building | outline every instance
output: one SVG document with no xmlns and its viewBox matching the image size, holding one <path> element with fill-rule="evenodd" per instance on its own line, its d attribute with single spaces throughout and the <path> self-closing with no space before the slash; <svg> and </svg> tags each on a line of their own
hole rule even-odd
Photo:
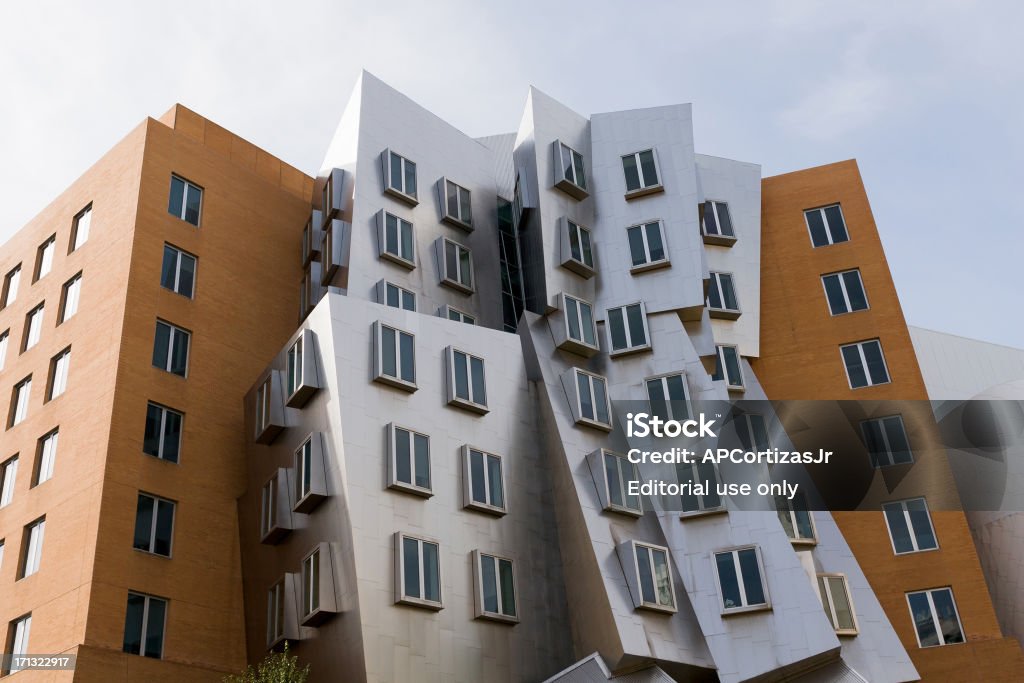
<svg viewBox="0 0 1024 683">
<path fill-rule="evenodd" d="M 1024 676 L 1020 644 L 1002 633 L 963 511 L 920 512 L 911 498 L 913 476 L 891 501 L 915 531 L 908 551 L 882 501 L 869 511 L 743 509 L 711 492 L 683 496 L 672 504 L 628 493 L 628 483 L 654 472 L 622 456 L 649 443 L 617 428 L 632 408 L 681 419 L 702 405 L 742 400 L 748 407 L 724 423 L 715 439 L 755 450 L 801 442 L 785 417 L 756 410 L 768 399 L 920 399 L 928 396 L 854 162 L 762 179 L 759 165 L 696 154 L 689 104 L 583 116 L 531 88 L 517 133 L 472 139 L 364 71 L 314 180 L 180 106 L 140 126 L 1 250 L 0 332 L 9 328 L 0 394 L 12 396 L 2 443 L 0 618 L 9 652 L 76 653 L 76 673 L 20 671 L 16 680 L 218 680 L 288 641 L 318 681 L 818 681 L 1016 680 Z M 727 482 L 746 475 L 726 465 L 681 470 L 677 476 Z M 872 450 L 879 475 L 906 464 L 899 449 Z M 915 473 L 940 473 L 941 462 L 915 443 Z"/>
</svg>

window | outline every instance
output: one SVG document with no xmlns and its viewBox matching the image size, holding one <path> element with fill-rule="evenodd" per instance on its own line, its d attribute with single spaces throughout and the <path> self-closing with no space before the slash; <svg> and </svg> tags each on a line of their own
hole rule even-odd
<svg viewBox="0 0 1024 683">
<path fill-rule="evenodd" d="M 26 317 L 24 340 L 22 346 L 22 352 L 26 351 L 32 348 L 39 342 L 44 318 L 45 305 L 41 303 L 30 311 Z"/>
<path fill-rule="evenodd" d="M 275 472 L 274 476 L 262 487 L 261 496 L 260 536 L 263 541 L 279 528 L 278 511 L 282 489 L 280 472 Z"/>
<path fill-rule="evenodd" d="M 172 540 L 175 510 L 175 503 L 171 501 L 151 495 L 140 493 L 137 500 L 137 505 L 133 548 L 150 553 L 167 557 L 171 557 Z"/>
<path fill-rule="evenodd" d="M 861 428 L 872 463 L 875 468 L 914 462 L 906 432 L 904 423 L 900 414 L 861 422 Z"/>
<path fill-rule="evenodd" d="M 514 623 L 519 621 L 516 600 L 516 591 L 513 560 L 506 558 L 487 554 L 474 550 L 474 558 L 476 593 L 476 618 Z"/>
<path fill-rule="evenodd" d="M 160 659 L 163 651 L 165 626 L 168 601 L 160 598 L 133 592 L 128 592 L 123 649 L 126 653 Z"/>
<path fill-rule="evenodd" d="M 592 277 L 596 271 L 590 230 L 567 218 L 564 221 L 564 235 L 561 245 L 562 265 L 568 269 L 586 278 Z"/>
<path fill-rule="evenodd" d="M 966 642 L 951 588 L 946 587 L 937 589 L 908 593 L 907 597 L 919 644 L 923 648 L 961 643 Z"/>
<path fill-rule="evenodd" d="M 379 256 L 410 269 L 415 267 L 416 262 L 415 255 L 415 237 L 412 223 L 387 212 L 383 212 L 383 223 L 380 238 L 379 248 L 380 248 Z"/>
<path fill-rule="evenodd" d="M 5 364 L 9 339 L 9 330 L 4 330 L 0 335 L 0 370 L 3 370 Z"/>
<path fill-rule="evenodd" d="M 38 440 L 37 449 L 37 458 L 33 486 L 39 485 L 47 481 L 52 478 L 54 470 L 55 460 L 57 453 L 59 431 L 55 429 L 42 437 Z"/>
<path fill-rule="evenodd" d="M 192 299 L 196 272 L 197 261 L 196 257 L 170 245 L 165 244 L 164 249 L 161 273 L 161 286 L 185 297 Z"/>
<path fill-rule="evenodd" d="M 458 309 L 448 305 L 441 307 L 440 316 L 455 321 L 473 325 L 475 324 L 475 317 L 468 314 Z"/>
<path fill-rule="evenodd" d="M 0 467 L 0 508 L 5 507 L 12 502 L 18 466 L 18 457 L 14 456 L 5 461 Z"/>
<path fill-rule="evenodd" d="M 584 163 L 582 155 L 565 144 L 556 140 L 553 145 L 554 159 L 554 186 L 561 189 L 571 196 L 577 199 L 585 199 L 588 195 Z"/>
<path fill-rule="evenodd" d="M 383 294 L 381 302 L 388 306 L 416 312 L 416 297 L 415 293 L 390 282 L 382 281 L 380 287 Z"/>
<path fill-rule="evenodd" d="M 571 372 L 575 374 L 576 422 L 604 429 L 611 429 L 611 419 L 606 384 L 606 380 L 602 377 L 585 372 L 575 367 Z"/>
<path fill-rule="evenodd" d="M 276 582 L 267 592 L 267 646 L 271 647 L 284 638 L 285 599 L 284 580 Z"/>
<path fill-rule="evenodd" d="M 704 204 L 703 211 L 702 232 L 708 243 L 731 245 L 736 240 L 728 205 L 724 202 L 708 200 Z"/>
<path fill-rule="evenodd" d="M 327 174 L 321 192 L 321 209 L 323 222 L 326 224 L 332 220 L 336 213 L 337 208 L 336 195 L 336 191 L 334 179 L 334 171 L 332 168 Z"/>
<path fill-rule="evenodd" d="M 628 494 L 629 482 L 633 481 L 640 482 L 640 476 L 637 464 L 630 462 L 625 456 L 602 449 L 601 454 L 607 494 L 607 500 L 605 509 L 637 516 L 641 515 L 643 511 L 641 497 Z"/>
<path fill-rule="evenodd" d="M 839 203 L 830 206 L 804 211 L 805 217 L 813 247 L 821 247 L 848 241 L 849 237 Z"/>
<path fill-rule="evenodd" d="M 182 434 L 183 420 L 184 414 L 151 402 L 147 406 L 147 410 L 143 448 L 143 453 L 174 463 L 178 463 Z"/>
<path fill-rule="evenodd" d="M 182 377 L 186 377 L 188 364 L 190 337 L 189 332 L 169 323 L 158 320 L 156 326 L 152 366 Z"/>
<path fill-rule="evenodd" d="M 442 237 L 443 249 L 443 275 L 440 283 L 467 293 L 473 293 L 473 286 L 472 258 L 469 249 L 460 244 Z"/>
<path fill-rule="evenodd" d="M 79 273 L 63 285 L 58 318 L 58 325 L 72 318 L 77 312 L 79 303 L 82 281 L 82 274 Z"/>
<path fill-rule="evenodd" d="M 303 230 L 301 246 L 301 259 L 304 267 L 308 265 L 313 259 L 320 256 L 320 246 L 323 238 L 321 213 L 317 210 L 313 210 L 310 217 Z"/>
<path fill-rule="evenodd" d="M 302 408 L 319 388 L 315 354 L 316 349 L 313 334 L 310 330 L 302 330 L 299 335 L 288 349 L 287 356 L 286 385 L 285 389 L 287 406 L 295 408 Z"/>
<path fill-rule="evenodd" d="M 938 545 L 925 498 L 917 498 L 883 504 L 883 511 L 894 551 L 897 555 L 936 549 Z"/>
<path fill-rule="evenodd" d="M 657 158 L 653 148 L 621 156 L 626 184 L 626 197 L 629 198 L 662 190 Z"/>
<path fill-rule="evenodd" d="M 301 335 L 289 349 L 287 354 L 288 364 L 287 393 L 289 396 L 293 395 L 302 384 L 303 366 L 303 340 Z"/>
<path fill-rule="evenodd" d="M 735 431 L 744 449 L 748 451 L 763 452 L 771 449 L 771 444 L 764 415 L 759 413 L 746 413 L 735 416 L 734 423 Z"/>
<path fill-rule="evenodd" d="M 27 416 L 30 396 L 31 392 L 32 379 L 30 375 L 14 386 L 12 400 L 11 411 L 8 423 L 9 428 L 15 426 L 24 420 Z"/>
<path fill-rule="evenodd" d="M 2 569 L 3 563 L 4 552 L 5 540 L 0 537 L 0 569 Z"/>
<path fill-rule="evenodd" d="M 25 655 L 29 652 L 29 639 L 32 617 L 30 613 L 11 622 L 9 630 L 10 635 L 7 649 L 12 658 L 10 663 L 3 673 L 8 674 L 20 671 L 21 667 L 15 666 L 13 660 L 16 656 Z"/>
<path fill-rule="evenodd" d="M 567 339 L 592 349 L 597 349 L 596 325 L 591 304 L 587 302 L 568 295 L 562 294 Z"/>
<path fill-rule="evenodd" d="M 662 221 L 653 221 L 648 223 L 636 225 L 627 228 L 627 235 L 630 251 L 632 268 L 631 272 L 638 272 L 669 265 L 668 255 L 663 234 Z"/>
<path fill-rule="evenodd" d="M 448 403 L 470 409 L 482 413 L 487 413 L 487 403 L 484 359 L 449 347 L 447 355 L 449 372 L 448 377 Z"/>
<path fill-rule="evenodd" d="M 845 365 L 850 386 L 853 389 L 889 383 L 890 379 L 879 340 L 875 339 L 846 345 L 840 347 L 841 354 Z"/>
<path fill-rule="evenodd" d="M 838 574 L 817 574 L 817 580 L 819 593 L 827 616 L 835 632 L 840 635 L 854 635 L 858 634 L 858 629 L 847 583 L 845 576 Z"/>
<path fill-rule="evenodd" d="M 822 280 L 831 314 L 836 315 L 868 309 L 868 304 L 859 269 L 846 271 L 822 276 Z"/>
<path fill-rule="evenodd" d="M 92 207 L 91 204 L 74 217 L 73 223 L 70 253 L 76 251 L 86 243 L 89 237 L 91 222 L 91 217 Z"/>
<path fill-rule="evenodd" d="M 64 393 L 67 387 L 68 376 L 71 353 L 71 348 L 69 347 L 51 359 L 48 383 L 47 401 L 55 399 Z"/>
<path fill-rule="evenodd" d="M 725 380 L 728 390 L 744 390 L 744 382 L 741 369 L 739 353 L 737 347 L 729 345 L 716 345 L 717 356 L 715 370 L 711 377 L 713 381 Z"/>
<path fill-rule="evenodd" d="M 700 486 L 704 493 L 690 492 L 684 493 L 681 497 L 681 509 L 685 516 L 695 516 L 711 512 L 721 512 L 726 510 L 725 503 L 717 491 L 720 479 L 717 467 L 713 462 L 700 461 L 693 463 L 680 463 L 676 465 L 677 478 L 680 484 L 690 483 Z M 694 491 L 692 488 L 686 491 Z"/>
<path fill-rule="evenodd" d="M 676 612 L 674 588 L 669 563 L 668 548 L 636 542 L 632 542 L 635 561 L 639 594 L 638 607 L 661 611 Z"/>
<path fill-rule="evenodd" d="M 25 526 L 23 536 L 22 554 L 19 566 L 18 576 L 19 580 L 35 574 L 39 570 L 43 544 L 45 527 L 45 516 Z"/>
<path fill-rule="evenodd" d="M 507 510 L 505 501 L 502 460 L 501 456 L 485 452 L 466 446 L 463 455 L 465 464 L 464 479 L 465 507 L 500 515 L 505 514 Z"/>
<path fill-rule="evenodd" d="M 302 562 L 301 576 L 302 588 L 302 617 L 308 617 L 320 610 L 320 558 L 321 550 L 318 546 Z"/>
<path fill-rule="evenodd" d="M 399 533 L 396 536 L 397 585 L 399 589 L 394 602 L 437 609 L 442 608 L 439 547 L 438 543 Z"/>
<path fill-rule="evenodd" d="M 441 185 L 444 191 L 443 212 L 443 219 L 465 229 L 472 229 L 471 194 L 469 190 L 443 177 Z"/>
<path fill-rule="evenodd" d="M 713 317 L 732 319 L 739 317 L 740 311 L 734 285 L 733 274 L 727 273 L 711 272 L 707 300 L 707 304 L 710 310 L 709 314 Z"/>
<path fill-rule="evenodd" d="M 199 227 L 202 199 L 202 189 L 196 185 L 177 176 L 172 175 L 168 208 L 169 213 L 195 226 Z"/>
<path fill-rule="evenodd" d="M 37 281 L 48 274 L 52 269 L 56 240 L 56 235 L 50 237 L 38 248 L 34 274 L 33 282 Z"/>
<path fill-rule="evenodd" d="M 807 508 L 806 501 L 802 491 L 796 493 L 792 500 L 782 496 L 776 497 L 776 507 L 779 519 L 789 539 L 795 544 L 813 544 L 817 541 L 812 516 Z"/>
<path fill-rule="evenodd" d="M 296 506 L 312 493 L 313 466 L 314 468 L 313 457 L 312 438 L 308 438 L 295 452 L 295 494 Z"/>
<path fill-rule="evenodd" d="M 412 204 L 417 204 L 417 185 L 416 164 L 392 151 L 386 149 L 382 156 L 384 168 L 385 189 L 389 193 L 407 201 Z"/>
<path fill-rule="evenodd" d="M 769 606 L 766 588 L 763 580 L 764 572 L 758 547 L 746 547 L 716 552 L 714 554 L 716 571 L 722 598 L 723 613 L 746 610 L 750 608 L 760 608 Z"/>
<path fill-rule="evenodd" d="M 610 341 L 611 355 L 621 354 L 644 350 L 651 348 L 647 327 L 647 320 L 645 308 L 642 302 L 637 303 L 608 310 L 607 319 Z"/>
<path fill-rule="evenodd" d="M 388 432 L 388 457 L 389 487 L 408 491 L 426 496 L 432 495 L 431 484 L 430 443 L 429 436 L 403 428 L 390 423 L 387 428 Z"/>
<path fill-rule="evenodd" d="M 21 267 L 20 263 L 5 276 L 2 294 L 0 298 L 0 309 L 4 308 L 12 303 L 16 300 L 19 288 Z"/>
<path fill-rule="evenodd" d="M 255 417 L 255 433 L 257 441 L 261 440 L 272 425 L 271 419 L 273 395 L 272 391 L 273 385 L 273 373 L 261 383 L 257 389 L 255 405 L 256 412 Z"/>
<path fill-rule="evenodd" d="M 383 324 L 378 321 L 373 326 L 375 352 L 375 365 L 374 380 L 412 391 L 416 389 L 416 376 L 414 335 Z"/>
<path fill-rule="evenodd" d="M 665 420 L 674 420 L 681 421 L 689 419 L 690 413 L 688 390 L 685 377 L 681 372 L 668 375 L 647 379 L 646 385 L 651 413 Z"/>
</svg>

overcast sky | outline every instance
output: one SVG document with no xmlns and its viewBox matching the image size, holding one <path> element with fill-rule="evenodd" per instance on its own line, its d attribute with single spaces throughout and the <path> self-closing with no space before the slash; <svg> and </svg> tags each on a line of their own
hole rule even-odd
<svg viewBox="0 0 1024 683">
<path fill-rule="evenodd" d="M 766 175 L 857 157 L 909 324 L 1024 347 L 1021 269 L 1024 241 L 1022 101 L 1024 97 L 1024 2 L 933 1 L 926 3 L 862 2 L 531 2 L 365 0 L 361 2 L 136 2 L 3 2 L 0 6 L 0 243 L 8 238 L 146 116 L 158 116 L 178 101 L 305 171 L 315 173 L 360 69 L 365 68 L 472 136 L 515 130 L 531 83 L 583 114 L 693 101 L 697 152 L 761 163 Z"/>
</svg>

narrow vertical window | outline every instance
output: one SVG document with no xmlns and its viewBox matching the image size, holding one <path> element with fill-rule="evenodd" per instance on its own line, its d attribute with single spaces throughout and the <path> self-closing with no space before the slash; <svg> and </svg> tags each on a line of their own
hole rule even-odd
<svg viewBox="0 0 1024 683">
<path fill-rule="evenodd" d="M 668 549 L 664 547 L 632 542 L 639 593 L 639 598 L 636 602 L 636 607 L 672 612 L 676 610 L 674 587 L 670 571 Z"/>
<path fill-rule="evenodd" d="M 168 210 L 170 214 L 195 226 L 199 227 L 202 202 L 202 188 L 173 174 L 171 180 Z"/>
<path fill-rule="evenodd" d="M 36 465 L 33 486 L 37 486 L 51 479 L 53 475 L 59 440 L 59 431 L 55 429 L 39 439 L 37 445 L 37 463 Z"/>
<path fill-rule="evenodd" d="M 20 283 L 21 266 L 20 264 L 8 272 L 4 279 L 2 294 L 0 292 L 0 310 L 15 302 L 17 297 Z"/>
<path fill-rule="evenodd" d="M 22 554 L 18 574 L 19 580 L 35 574 L 39 569 L 41 560 L 45 527 L 45 516 L 25 526 L 23 534 L 23 543 Z"/>
<path fill-rule="evenodd" d="M 443 179 L 444 201 L 444 210 L 443 219 L 460 227 L 472 230 L 471 195 L 469 190 L 447 179 Z"/>
<path fill-rule="evenodd" d="M 708 291 L 707 303 L 711 316 L 729 319 L 739 318 L 740 311 L 734 283 L 733 274 L 727 273 L 711 272 Z"/>
<path fill-rule="evenodd" d="M 92 205 L 91 204 L 74 217 L 72 229 L 72 235 L 69 252 L 75 252 L 84 245 L 88 240 L 90 232 L 91 224 Z"/>
<path fill-rule="evenodd" d="M 443 267 L 441 284 L 445 285 L 466 293 L 472 293 L 474 285 L 472 259 L 469 249 L 460 244 L 443 237 Z"/>
<path fill-rule="evenodd" d="M 605 378 L 585 372 L 575 367 L 572 372 L 575 376 L 575 413 L 578 423 L 585 424 L 607 430 L 611 428 L 610 406 L 608 401 L 607 386 Z"/>
<path fill-rule="evenodd" d="M 193 297 L 197 261 L 196 257 L 184 251 L 165 243 L 161 273 L 161 286 L 169 290 L 188 298 Z"/>
<path fill-rule="evenodd" d="M 10 623 L 9 652 L 12 658 L 11 663 L 3 673 L 8 674 L 15 673 L 22 670 L 22 667 L 15 665 L 14 658 L 25 655 L 29 652 L 29 640 L 32 618 L 31 613 L 14 620 Z"/>
<path fill-rule="evenodd" d="M 182 377 L 186 377 L 188 364 L 190 339 L 191 333 L 170 323 L 158 320 L 156 326 L 152 363 L 154 367 Z"/>
<path fill-rule="evenodd" d="M 56 235 L 50 237 L 38 248 L 35 268 L 33 282 L 37 281 L 45 276 L 50 272 L 52 268 L 56 242 Z"/>
<path fill-rule="evenodd" d="M 40 340 L 44 317 L 45 305 L 41 303 L 30 311 L 26 317 L 24 339 L 21 350 L 26 351 L 34 347 Z"/>
<path fill-rule="evenodd" d="M 314 550 L 303 560 L 301 573 L 302 591 L 302 616 L 306 618 L 320 610 L 320 593 L 321 551 L 319 547 Z"/>
<path fill-rule="evenodd" d="M 724 380 L 728 389 L 733 390 L 743 390 L 745 385 L 741 368 L 739 352 L 737 346 L 725 345 L 716 345 L 717 354 L 715 370 L 711 380 L 718 381 Z"/>
<path fill-rule="evenodd" d="M 63 285 L 58 317 L 58 324 L 65 322 L 71 318 L 76 314 L 78 309 L 82 282 L 82 274 L 79 273 Z"/>
<path fill-rule="evenodd" d="M 12 394 L 12 401 L 8 423 L 9 428 L 15 426 L 22 422 L 28 415 L 29 402 L 31 394 L 32 378 L 29 376 L 14 386 Z"/>
<path fill-rule="evenodd" d="M 12 502 L 19 461 L 18 456 L 14 456 L 0 464 L 0 508 L 6 507 Z"/>
<path fill-rule="evenodd" d="M 598 348 L 596 333 L 596 323 L 594 318 L 592 305 L 588 302 L 563 294 L 563 308 L 565 320 L 567 339 L 595 350 Z"/>
<path fill-rule="evenodd" d="M 140 493 L 137 500 L 136 518 L 133 548 L 146 552 L 167 557 L 171 557 L 171 551 L 175 509 L 175 503 L 171 501 L 151 495 Z"/>
<path fill-rule="evenodd" d="M 287 393 L 290 398 L 303 384 L 303 338 L 300 336 L 289 349 L 287 355 L 288 366 L 287 389 Z"/>
<path fill-rule="evenodd" d="M 563 240 L 561 244 L 562 258 L 562 265 L 567 268 L 586 278 L 593 276 L 595 269 L 594 253 L 592 244 L 591 231 L 571 219 L 565 218 Z"/>
<path fill-rule="evenodd" d="M 47 401 L 52 400 L 62 395 L 66 391 L 71 355 L 71 348 L 69 347 L 51 359 L 48 382 Z"/>
<path fill-rule="evenodd" d="M 5 366 L 10 334 L 8 329 L 0 333 L 0 371 L 2 371 Z"/>
<path fill-rule="evenodd" d="M 179 456 L 182 436 L 183 414 L 177 411 L 152 403 L 148 403 L 143 444 L 143 453 L 177 464 Z"/>
<path fill-rule="evenodd" d="M 587 185 L 583 156 L 578 152 L 562 142 L 555 140 L 553 147 L 554 185 L 576 199 L 582 200 L 588 196 Z"/>
<path fill-rule="evenodd" d="M 640 496 L 629 494 L 629 485 L 631 481 L 640 482 L 638 467 L 624 456 L 602 449 L 601 454 L 607 494 L 607 502 L 606 509 L 633 515 L 640 515 L 644 511 Z"/>
<path fill-rule="evenodd" d="M 836 633 L 840 635 L 856 635 L 858 631 L 854 612 L 846 578 L 839 574 L 817 574 L 818 589 L 826 615 Z"/>
<path fill-rule="evenodd" d="M 268 591 L 267 596 L 267 646 L 272 647 L 284 638 L 285 601 L 284 580 L 276 582 Z"/>
</svg>

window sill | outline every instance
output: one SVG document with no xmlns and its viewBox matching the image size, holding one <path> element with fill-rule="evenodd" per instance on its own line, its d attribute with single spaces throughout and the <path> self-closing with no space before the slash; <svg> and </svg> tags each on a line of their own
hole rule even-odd
<svg viewBox="0 0 1024 683">
<path fill-rule="evenodd" d="M 487 612 L 481 612 L 476 615 L 475 619 L 490 621 L 512 625 L 519 623 L 519 617 Z"/>
<path fill-rule="evenodd" d="M 717 309 L 708 307 L 709 317 L 714 319 L 735 320 L 741 316 L 741 312 L 739 310 Z"/>
<path fill-rule="evenodd" d="M 645 196 L 664 192 L 664 185 L 660 184 L 640 188 L 631 191 L 627 191 L 624 195 L 625 200 L 630 200 Z"/>
<path fill-rule="evenodd" d="M 274 441 L 278 434 L 284 430 L 284 425 L 272 424 L 267 425 L 262 431 L 258 432 L 255 438 L 255 442 L 259 444 L 268 445 Z"/>
<path fill-rule="evenodd" d="M 796 539 L 790 538 L 791 545 L 803 548 L 812 548 L 818 545 L 818 542 L 816 538 L 798 538 Z"/>
<path fill-rule="evenodd" d="M 663 259 L 661 260 L 642 264 L 631 267 L 630 273 L 634 275 L 646 272 L 660 269 L 670 267 L 671 263 L 669 259 Z"/>
<path fill-rule="evenodd" d="M 609 351 L 608 355 L 612 358 L 616 358 L 644 352 L 652 351 L 652 347 L 649 343 L 644 345 L 630 347 L 622 349 Z"/>
<path fill-rule="evenodd" d="M 442 216 L 442 221 L 467 232 L 472 232 L 474 229 L 473 225 L 455 217 L 448 215 Z"/>
<path fill-rule="evenodd" d="M 389 483 L 388 488 L 398 492 L 411 494 L 426 499 L 433 497 L 434 493 L 432 490 L 401 482 L 396 481 Z"/>
<path fill-rule="evenodd" d="M 866 307 L 853 310 L 840 312 L 838 313 L 830 311 L 830 317 L 836 317 L 847 316 L 856 313 L 860 312 L 869 311 L 871 307 Z"/>
<path fill-rule="evenodd" d="M 772 609 L 771 603 L 754 605 L 742 607 L 721 609 L 721 617 L 767 611 L 771 611 Z"/>
<path fill-rule="evenodd" d="M 582 417 L 578 417 L 575 422 L 578 425 L 592 428 L 607 432 L 612 432 L 612 426 L 610 423 L 606 423 Z"/>
<path fill-rule="evenodd" d="M 592 278 L 596 273 L 595 268 L 570 258 L 563 261 L 560 265 L 564 268 L 571 271 L 580 276 L 586 279 Z"/>
<path fill-rule="evenodd" d="M 729 513 L 728 512 L 728 508 L 724 506 L 694 511 L 684 511 L 680 513 L 680 518 L 682 521 L 686 521 L 697 518 L 713 517 Z"/>
<path fill-rule="evenodd" d="M 453 280 L 444 277 L 439 284 L 464 294 L 471 295 L 475 293 L 473 286 L 468 286 Z"/>
<path fill-rule="evenodd" d="M 835 633 L 837 637 L 853 637 L 859 635 L 859 629 L 847 629 L 845 630 L 836 630 Z"/>
<path fill-rule="evenodd" d="M 138 548 L 133 547 L 132 550 L 137 553 L 140 553 L 146 556 L 157 558 L 163 560 L 168 561 L 172 559 L 172 555 L 164 555 L 154 552 Z M 31 577 L 22 577 L 19 581 Z"/>
<path fill-rule="evenodd" d="M 589 358 L 597 354 L 600 350 L 597 345 L 591 345 L 575 339 L 568 338 L 559 345 L 558 349 L 570 352 L 584 357 Z"/>
<path fill-rule="evenodd" d="M 479 404 L 469 400 L 456 397 L 453 397 L 448 400 L 448 406 L 458 407 L 481 415 L 485 415 L 489 412 L 489 408 L 483 404 Z"/>
<path fill-rule="evenodd" d="M 327 496 L 321 493 L 309 492 L 302 498 L 296 502 L 292 509 L 296 513 L 308 514 L 314 510 Z"/>
<path fill-rule="evenodd" d="M 860 386 L 855 387 L 851 386 L 851 390 L 868 389 L 873 387 L 884 386 L 892 383 L 891 378 L 889 380 L 872 384 L 868 384 Z"/>
<path fill-rule="evenodd" d="M 286 536 L 291 532 L 290 528 L 275 525 L 265 534 L 261 537 L 260 542 L 261 544 L 272 545 L 276 545 Z"/>
<path fill-rule="evenodd" d="M 444 606 L 442 603 L 419 598 L 409 597 L 403 596 L 395 600 L 395 605 L 403 605 L 436 612 L 443 610 Z"/>
<path fill-rule="evenodd" d="M 333 613 L 320 608 L 300 618 L 300 625 L 305 626 L 316 626 L 322 623 L 331 617 L 334 614 Z"/>
<path fill-rule="evenodd" d="M 385 194 L 400 200 L 409 205 L 414 207 L 418 205 L 419 201 L 417 196 L 408 194 L 389 186 L 386 186 L 384 192 Z"/>
<path fill-rule="evenodd" d="M 498 517 L 504 517 L 507 513 L 507 509 L 498 507 L 475 501 L 470 501 L 463 506 L 463 509 L 472 510 L 481 512 Z"/>
<path fill-rule="evenodd" d="M 295 639 L 288 639 L 283 635 L 266 644 L 267 646 L 267 651 L 272 652 L 276 651 L 276 648 L 287 640 L 297 640 Z"/>
<path fill-rule="evenodd" d="M 636 609 L 653 612 L 661 614 L 675 614 L 679 610 L 674 606 L 665 606 L 647 603 L 643 603 L 636 605 Z"/>
<path fill-rule="evenodd" d="M 373 378 L 373 381 L 387 385 L 407 392 L 412 393 L 418 390 L 418 386 L 414 382 L 410 382 L 402 379 L 385 375 L 378 375 Z"/>
<path fill-rule="evenodd" d="M 409 270 L 413 270 L 417 267 L 415 261 L 412 261 L 386 251 L 379 253 L 380 259 L 390 262 Z"/>
<path fill-rule="evenodd" d="M 642 510 L 638 510 L 610 504 L 604 507 L 604 511 L 618 515 L 628 516 L 634 518 L 642 518 L 644 513 Z"/>
<path fill-rule="evenodd" d="M 587 198 L 590 196 L 588 191 L 584 188 L 567 179 L 561 179 L 554 184 L 554 187 L 561 190 L 570 196 L 578 200 L 582 200 Z"/>
<path fill-rule="evenodd" d="M 309 400 L 319 387 L 303 383 L 298 386 L 295 390 L 286 400 L 285 405 L 291 408 L 302 408 Z"/>
<path fill-rule="evenodd" d="M 732 247 L 737 242 L 737 238 L 734 236 L 707 234 L 702 232 L 703 241 L 705 245 L 711 245 L 727 247 Z"/>
</svg>

